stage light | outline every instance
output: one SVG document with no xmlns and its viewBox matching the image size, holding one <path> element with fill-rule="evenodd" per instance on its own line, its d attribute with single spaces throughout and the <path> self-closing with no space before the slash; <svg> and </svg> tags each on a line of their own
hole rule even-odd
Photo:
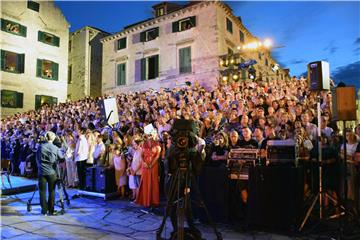
<svg viewBox="0 0 360 240">
<path fill-rule="evenodd" d="M 239 77 L 238 74 L 235 74 L 231 77 L 235 80 L 238 80 Z"/>
<path fill-rule="evenodd" d="M 237 46 L 237 50 L 241 50 L 241 46 Z"/>
<path fill-rule="evenodd" d="M 235 63 L 235 60 L 232 58 L 231 57 L 230 63 L 233 64 Z"/>
<path fill-rule="evenodd" d="M 273 44 L 271 40 L 269 39 L 265 39 L 263 43 L 265 48 L 270 48 L 272 45 Z"/>
<path fill-rule="evenodd" d="M 227 76 L 223 76 L 222 79 L 223 81 L 227 81 L 228 79 L 228 77 Z"/>
<path fill-rule="evenodd" d="M 224 62 L 225 63 L 223 59 L 221 59 L 220 62 L 220 66 L 224 66 Z"/>
</svg>

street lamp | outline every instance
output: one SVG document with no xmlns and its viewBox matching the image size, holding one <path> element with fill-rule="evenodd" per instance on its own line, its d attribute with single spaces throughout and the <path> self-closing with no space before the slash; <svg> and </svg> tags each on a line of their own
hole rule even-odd
<svg viewBox="0 0 360 240">
<path fill-rule="evenodd" d="M 222 82 L 229 82 L 230 80 L 237 81 L 239 80 L 240 71 L 248 70 L 248 78 L 253 80 L 256 79 L 256 70 L 251 66 L 257 63 L 255 60 L 251 60 L 244 62 L 240 62 L 240 53 L 254 51 L 260 49 L 267 49 L 267 50 L 271 48 L 273 44 L 270 39 L 264 39 L 264 41 L 253 41 L 243 45 L 237 47 L 238 53 L 232 53 L 221 56 L 219 61 L 220 67 L 227 68 L 221 72 Z M 246 72 L 241 75 L 246 76 Z"/>
</svg>

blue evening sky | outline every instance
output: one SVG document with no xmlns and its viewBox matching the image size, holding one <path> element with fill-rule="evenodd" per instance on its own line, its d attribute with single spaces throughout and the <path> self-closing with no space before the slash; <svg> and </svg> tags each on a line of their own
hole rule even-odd
<svg viewBox="0 0 360 240">
<path fill-rule="evenodd" d="M 299 76 L 305 72 L 307 63 L 319 60 L 329 61 L 331 76 L 337 82 L 342 81 L 349 85 L 355 85 L 360 89 L 360 2 L 328 1 L 302 1 L 298 2 L 292 1 L 280 1 L 276 2 L 268 1 L 263 2 L 255 1 L 228 1 L 236 16 L 241 16 L 244 25 L 256 36 L 263 39 L 268 37 L 273 39 L 275 47 L 271 53 L 282 67 L 290 68 L 290 74 Z M 123 27 L 152 17 L 152 6 L 161 1 L 114 1 L 110 2 L 100 1 L 56 1 L 56 5 L 60 8 L 71 26 L 71 32 L 76 30 L 86 25 L 96 27 L 111 33 L 120 31 Z"/>
</svg>

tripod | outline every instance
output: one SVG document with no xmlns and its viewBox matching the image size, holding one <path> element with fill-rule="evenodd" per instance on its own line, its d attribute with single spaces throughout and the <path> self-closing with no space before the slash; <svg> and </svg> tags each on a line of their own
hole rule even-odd
<svg viewBox="0 0 360 240">
<path fill-rule="evenodd" d="M 60 214 L 64 214 L 65 212 L 65 208 L 64 201 L 65 200 L 67 205 L 70 205 L 70 200 L 68 194 L 66 190 L 65 185 L 61 178 L 59 169 L 58 165 L 56 165 L 57 179 L 55 185 L 57 188 L 59 196 L 59 200 L 55 202 L 55 205 L 59 206 L 61 208 L 60 213 Z M 32 203 L 32 201 L 34 197 L 36 192 L 39 191 L 39 185 L 38 183 L 31 197 L 27 202 L 27 211 L 30 212 L 31 212 L 32 208 L 32 206 L 36 205 L 40 205 L 40 203 Z M 64 199 L 63 194 L 65 195 L 65 199 Z"/>
<path fill-rule="evenodd" d="M 198 196 L 199 200 L 199 206 L 204 209 L 207 216 L 208 220 L 216 235 L 218 240 L 222 240 L 221 234 L 217 229 L 213 222 L 209 213 L 203 201 L 198 187 L 194 176 L 188 168 L 184 167 L 179 167 L 176 172 L 174 177 L 171 180 L 165 213 L 161 224 L 159 228 L 156 233 L 157 240 L 161 240 L 161 234 L 164 228 L 167 219 L 171 214 L 171 220 L 173 224 L 174 230 L 173 234 L 171 235 L 171 239 L 183 240 L 184 239 L 201 239 L 201 233 L 194 225 L 191 214 L 190 183 L 192 184 L 194 189 Z M 184 231 L 184 224 L 185 216 L 186 214 L 189 230 Z M 174 205 L 176 204 L 176 211 L 175 213 Z"/>
<path fill-rule="evenodd" d="M 339 216 L 341 216 L 345 214 L 346 210 L 344 206 L 338 203 L 339 202 L 335 199 L 325 191 L 324 192 L 322 183 L 323 177 L 323 168 L 322 153 L 321 132 L 321 116 L 320 103 L 320 99 L 317 104 L 317 114 L 318 126 L 317 131 L 318 137 L 317 142 L 318 140 L 318 153 L 319 175 L 319 190 L 315 196 L 311 204 L 311 205 L 307 211 L 305 217 L 302 222 L 299 228 L 299 231 L 301 231 L 306 223 L 311 213 L 314 209 L 316 203 L 319 199 L 319 219 L 322 220 L 323 218 L 323 199 L 326 197 L 332 201 L 335 206 L 339 206 L 343 211 L 344 212 L 341 212 Z M 333 216 L 329 218 L 334 218 Z"/>
</svg>

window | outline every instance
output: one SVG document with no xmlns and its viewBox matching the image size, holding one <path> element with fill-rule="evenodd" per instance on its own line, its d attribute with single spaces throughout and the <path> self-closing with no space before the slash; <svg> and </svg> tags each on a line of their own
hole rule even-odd
<svg viewBox="0 0 360 240">
<path fill-rule="evenodd" d="M 16 53 L 3 50 L 1 50 L 1 70 L 3 71 L 15 73 L 24 73 L 24 61 L 25 55 L 23 54 L 18 54 Z"/>
<path fill-rule="evenodd" d="M 258 52 L 258 57 L 261 61 L 262 57 L 262 53 L 260 52 Z"/>
<path fill-rule="evenodd" d="M 24 26 L 18 23 L 10 21 L 5 19 L 1 19 L 1 30 L 9 33 L 21 36 L 26 37 L 27 33 L 27 28 Z"/>
<path fill-rule="evenodd" d="M 187 48 L 183 48 L 179 49 L 179 59 L 180 67 L 179 65 L 180 74 L 185 73 L 189 73 L 192 71 L 191 62 L 191 47 L 185 47 Z"/>
<path fill-rule="evenodd" d="M 126 63 L 122 63 L 117 65 L 117 81 L 116 85 L 118 86 L 122 85 L 126 85 Z"/>
<path fill-rule="evenodd" d="M 68 84 L 72 84 L 72 65 L 69 65 L 68 68 Z"/>
<path fill-rule="evenodd" d="M 9 90 L 1 90 L 1 105 L 2 107 L 13 108 L 23 108 L 23 93 L 18 92 Z"/>
<path fill-rule="evenodd" d="M 35 76 L 42 78 L 52 80 L 58 80 L 58 64 L 48 60 L 45 60 L 37 59 L 37 75 Z"/>
<path fill-rule="evenodd" d="M 156 55 L 145 58 L 142 58 L 141 61 L 141 79 L 142 81 L 147 80 L 154 79 L 158 77 L 159 75 L 159 55 Z"/>
<path fill-rule="evenodd" d="M 118 46 L 117 44 L 117 50 L 125 49 L 127 44 L 127 38 L 125 37 L 120 39 L 117 41 Z"/>
<path fill-rule="evenodd" d="M 72 41 L 70 39 L 68 47 L 68 51 L 71 52 L 72 48 Z"/>
<path fill-rule="evenodd" d="M 60 40 L 59 37 L 56 36 L 52 34 L 40 31 L 38 31 L 38 41 L 51 45 L 59 47 Z"/>
<path fill-rule="evenodd" d="M 145 42 L 150 41 L 156 39 L 159 35 L 159 28 L 157 27 L 152 29 L 151 29 L 140 33 L 140 40 L 141 42 Z"/>
<path fill-rule="evenodd" d="M 156 9 L 156 17 L 158 17 L 164 15 L 165 13 L 164 7 L 160 7 Z"/>
<path fill-rule="evenodd" d="M 240 33 L 240 42 L 243 43 L 245 42 L 245 36 L 243 32 L 241 30 Z"/>
<path fill-rule="evenodd" d="M 193 17 L 186 18 L 172 23 L 172 31 L 175 32 L 179 32 L 184 31 L 196 26 L 196 18 L 195 16 L 191 16 Z"/>
<path fill-rule="evenodd" d="M 268 59 L 265 59 L 265 65 L 268 66 L 269 64 L 268 63 Z"/>
<path fill-rule="evenodd" d="M 230 48 L 228 48 L 228 54 L 231 55 L 234 53 L 232 49 Z"/>
<path fill-rule="evenodd" d="M 230 21 L 227 17 L 226 19 L 226 27 L 228 32 L 233 33 L 233 28 L 231 20 Z"/>
<path fill-rule="evenodd" d="M 45 105 L 50 105 L 48 106 L 56 105 L 57 103 L 57 98 L 55 97 L 43 95 L 35 95 L 35 109 L 38 109 Z"/>
<path fill-rule="evenodd" d="M 27 5 L 27 9 L 28 8 L 37 12 L 39 12 L 39 3 L 38 3 L 34 1 L 28 1 Z"/>
</svg>

